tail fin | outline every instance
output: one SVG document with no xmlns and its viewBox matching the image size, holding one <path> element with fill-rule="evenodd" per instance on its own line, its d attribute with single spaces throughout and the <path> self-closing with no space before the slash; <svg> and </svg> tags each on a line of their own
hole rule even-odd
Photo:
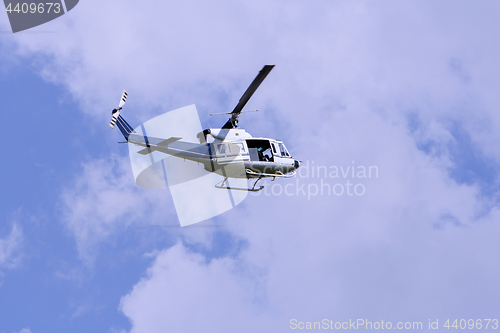
<svg viewBox="0 0 500 333">
<path fill-rule="evenodd" d="M 136 133 L 133 129 L 125 120 L 121 115 L 118 115 L 116 122 L 117 125 L 120 130 L 124 136 L 127 141 L 130 134 L 135 133 Z"/>
</svg>

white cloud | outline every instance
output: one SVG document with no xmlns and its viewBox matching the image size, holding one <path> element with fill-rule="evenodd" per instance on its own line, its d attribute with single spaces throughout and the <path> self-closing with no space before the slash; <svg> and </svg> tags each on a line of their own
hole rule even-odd
<svg viewBox="0 0 500 333">
<path fill-rule="evenodd" d="M 22 228 L 16 223 L 14 223 L 10 232 L 6 237 L 0 239 L 0 269 L 10 269 L 18 267 L 20 265 L 22 257 L 21 249 L 23 240 L 23 235 Z"/>
<path fill-rule="evenodd" d="M 29 329 L 31 328 L 24 328 L 20 331 L 18 332 L 21 333 L 31 333 L 33 332 Z"/>
<path fill-rule="evenodd" d="M 113 155 L 108 158 L 87 162 L 82 166 L 82 170 L 74 182 L 68 185 L 61 196 L 61 208 L 64 224 L 76 239 L 79 255 L 87 264 L 91 264 L 98 250 L 99 243 L 107 239 L 110 234 L 116 233 L 120 230 L 125 229 L 133 222 L 144 225 L 165 224 L 169 218 L 175 218 L 175 210 L 163 205 L 158 207 L 157 203 L 170 199 L 167 191 L 146 191 L 136 187 L 132 176 L 129 162 L 127 158 L 121 158 Z"/>
<path fill-rule="evenodd" d="M 189 253 L 185 247 L 179 243 L 173 247 L 160 253 L 148 272 L 148 276 L 135 286 L 133 291 L 122 299 L 122 309 L 126 315 L 130 317 L 133 325 L 132 332 L 189 331 L 221 331 L 228 327 L 233 327 L 240 331 L 241 326 L 254 327 L 248 320 L 248 313 L 253 311 L 253 302 L 258 302 L 258 296 L 253 293 L 258 282 L 253 279 L 259 276 L 253 272 L 249 272 L 248 267 L 241 269 L 234 260 L 227 258 L 215 259 L 206 264 L 203 255 Z M 260 315 L 255 313 L 256 319 Z"/>
</svg>

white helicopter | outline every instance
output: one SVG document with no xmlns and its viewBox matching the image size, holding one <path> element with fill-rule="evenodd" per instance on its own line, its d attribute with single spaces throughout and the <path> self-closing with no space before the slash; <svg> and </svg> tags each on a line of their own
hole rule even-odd
<svg viewBox="0 0 500 333">
<path fill-rule="evenodd" d="M 219 114 L 229 114 L 230 118 L 220 129 L 209 128 L 197 134 L 200 143 L 184 142 L 181 137 L 159 138 L 140 135 L 130 126 L 120 114 L 129 93 L 125 90 L 120 101 L 118 108 L 112 110 L 111 129 L 117 125 L 127 142 L 145 148 L 137 152 L 145 156 L 157 151 L 177 157 L 201 163 L 207 171 L 216 173 L 224 177 L 223 181 L 214 185 L 218 188 L 222 189 L 252 191 L 261 191 L 265 186 L 255 187 L 262 178 L 286 178 L 294 176 L 300 165 L 299 161 L 293 158 L 286 148 L 282 141 L 262 137 L 254 138 L 243 129 L 238 127 L 238 118 L 242 112 L 243 108 L 275 65 L 265 65 L 247 89 L 232 112 Z M 251 188 L 244 188 L 232 187 L 225 185 L 229 178 L 238 178 L 257 179 Z"/>
</svg>

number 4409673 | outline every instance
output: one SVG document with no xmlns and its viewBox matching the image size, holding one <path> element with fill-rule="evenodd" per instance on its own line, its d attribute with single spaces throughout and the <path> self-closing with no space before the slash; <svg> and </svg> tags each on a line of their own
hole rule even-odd
<svg viewBox="0 0 500 333">
<path fill-rule="evenodd" d="M 450 325 L 450 319 L 448 319 L 443 326 L 448 329 L 452 328 L 457 329 L 498 329 L 499 327 L 498 319 L 476 319 L 478 320 L 471 319 L 465 320 L 467 319 L 455 319 Z"/>
<path fill-rule="evenodd" d="M 54 13 L 60 13 L 61 9 L 61 3 L 21 3 L 17 3 L 12 9 L 12 3 L 9 3 L 6 8 L 6 10 L 9 14 L 13 12 L 16 13 L 37 13 L 41 14 L 44 13 L 50 13 L 51 11 Z"/>
</svg>

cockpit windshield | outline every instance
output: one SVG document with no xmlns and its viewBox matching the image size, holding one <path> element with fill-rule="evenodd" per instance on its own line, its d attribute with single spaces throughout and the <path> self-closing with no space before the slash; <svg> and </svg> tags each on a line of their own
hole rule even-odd
<svg viewBox="0 0 500 333">
<path fill-rule="evenodd" d="M 286 157 L 290 157 L 290 155 L 287 150 L 283 143 L 278 143 L 279 148 L 281 155 L 281 156 Z"/>
</svg>

